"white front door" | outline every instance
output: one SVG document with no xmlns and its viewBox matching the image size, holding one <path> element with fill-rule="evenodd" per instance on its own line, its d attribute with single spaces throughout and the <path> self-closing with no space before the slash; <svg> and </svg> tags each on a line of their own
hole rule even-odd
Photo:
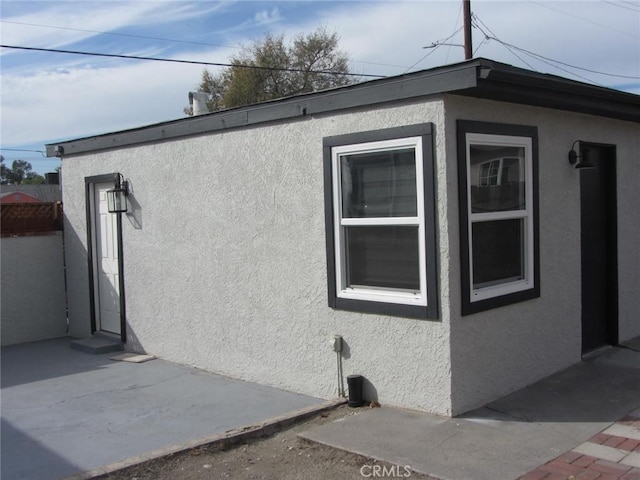
<svg viewBox="0 0 640 480">
<path fill-rule="evenodd" d="M 95 254 L 94 258 L 95 284 L 96 326 L 98 330 L 121 335 L 120 308 L 118 230 L 117 215 L 108 212 L 106 191 L 113 188 L 113 183 L 94 184 L 94 240 Z"/>
</svg>

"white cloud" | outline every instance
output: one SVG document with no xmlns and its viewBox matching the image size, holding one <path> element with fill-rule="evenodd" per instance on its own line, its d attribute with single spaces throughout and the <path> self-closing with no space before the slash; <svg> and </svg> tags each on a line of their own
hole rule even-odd
<svg viewBox="0 0 640 480">
<path fill-rule="evenodd" d="M 227 2 L 192 3 L 160 1 L 117 2 L 105 1 L 99 2 L 87 1 L 80 8 L 74 3 L 42 2 L 46 7 L 30 13 L 14 16 L 3 16 L 1 35 L 3 43 L 22 46 L 58 48 L 91 38 L 102 32 L 110 32 L 126 27 L 185 21 L 207 15 L 226 7 Z M 15 51 L 2 49 L 0 56 Z"/>
<path fill-rule="evenodd" d="M 188 92 L 194 89 L 200 77 L 203 66 L 155 62 L 137 62 L 100 68 L 84 67 L 60 68 L 44 71 L 28 77 L 4 74 L 2 81 L 2 131 L 3 141 L 6 145 L 28 143 L 38 139 L 73 138 L 119 130 L 183 117 L 183 109 L 188 103 Z M 206 54 L 198 53 L 199 58 L 226 58 L 230 52 L 223 50 L 215 50 Z"/>
<path fill-rule="evenodd" d="M 73 138 L 125 129 L 182 117 L 182 109 L 187 103 L 187 93 L 199 82 L 202 66 L 73 57 L 63 57 L 54 69 L 31 63 L 28 67 L 2 70 L 2 131 L 4 146 Z M 324 26 L 330 31 L 336 30 L 341 38 L 340 46 L 354 61 L 354 70 L 361 73 L 399 74 L 430 52 L 421 48 L 450 35 L 461 23 L 460 2 L 326 2 L 315 8 L 314 20 L 302 23 L 290 17 L 284 8 L 256 9 L 254 3 L 240 3 L 243 9 L 236 27 L 229 21 L 225 44 L 239 41 L 247 43 L 259 22 L 266 22 L 274 34 L 284 33 L 288 37 Z M 570 13 L 574 11 L 605 26 L 593 25 L 583 20 L 530 3 L 475 1 L 473 7 L 475 12 L 500 39 L 545 56 L 590 69 L 640 77 L 640 43 L 636 37 L 638 16 L 601 2 L 548 4 Z M 174 19 L 169 15 L 188 17 L 196 14 L 195 4 L 180 2 L 159 3 L 151 2 L 91 4 L 91 9 L 78 12 L 74 22 L 86 22 L 87 28 L 102 30 L 120 28 L 132 22 L 157 22 Z M 416 69 L 462 61 L 463 49 L 456 47 L 441 47 L 417 65 Z M 225 62 L 235 50 L 229 48 L 200 51 L 192 49 L 172 54 L 176 58 Z M 56 6 L 21 18 L 31 18 L 34 23 L 64 25 L 65 14 L 72 14 L 68 6 Z M 481 46 L 478 55 L 521 66 L 525 65 L 503 46 L 493 41 Z M 626 85 L 640 92 L 640 81 L 631 79 L 614 79 L 581 72 L 586 77 L 611 86 Z M 36 29 L 25 29 L 25 41 L 46 43 L 59 35 L 59 31 L 38 33 L 43 37 L 29 37 Z M 568 76 L 563 72 L 519 54 L 539 70 Z M 56 40 L 63 44 L 78 40 L 75 32 L 68 32 Z M 201 9 L 212 10 L 221 6 L 216 2 L 203 2 Z M 475 47 L 480 45 L 482 34 L 474 30 Z M 2 38 L 4 42 L 7 24 L 3 24 Z M 462 42 L 460 35 L 453 39 L 453 43 Z"/>
<path fill-rule="evenodd" d="M 277 22 L 282 19 L 279 9 L 276 7 L 269 10 L 263 10 L 255 13 L 254 18 L 255 23 L 260 26 L 272 24 Z"/>
<path fill-rule="evenodd" d="M 472 4 L 473 11 L 486 25 L 500 40 L 552 59 L 598 71 L 640 77 L 640 13 L 634 14 L 603 2 L 515 2 L 477 1 Z M 290 34 L 312 30 L 321 25 L 337 32 L 341 38 L 341 46 L 355 62 L 351 65 L 356 72 L 389 75 L 402 73 L 406 69 L 358 62 L 411 66 L 431 52 L 430 56 L 419 62 L 413 69 L 421 69 L 464 60 L 463 48 L 442 45 L 435 52 L 421 48 L 445 38 L 462 25 L 461 2 L 418 2 L 336 4 L 336 8 L 330 5 L 317 15 L 317 19 L 304 25 L 278 25 L 281 30 Z M 482 32 L 474 28 L 474 48 L 479 48 L 477 55 L 528 68 L 521 58 L 537 70 L 567 77 L 571 74 L 508 48 L 493 40 L 487 43 Z M 560 66 L 570 72 L 575 72 L 595 82 L 611 85 L 629 82 L 623 79 L 601 76 Z M 461 44 L 463 36 L 461 31 L 449 43 Z"/>
</svg>

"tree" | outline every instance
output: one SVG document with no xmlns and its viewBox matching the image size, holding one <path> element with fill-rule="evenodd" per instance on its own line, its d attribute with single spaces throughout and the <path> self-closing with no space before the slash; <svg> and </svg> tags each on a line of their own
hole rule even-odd
<svg viewBox="0 0 640 480">
<path fill-rule="evenodd" d="M 9 184 L 7 180 L 9 176 L 10 169 L 4 164 L 4 156 L 0 155 L 0 184 L 4 185 Z"/>
<path fill-rule="evenodd" d="M 32 171 L 32 166 L 28 161 L 22 160 L 14 160 L 10 169 L 4 163 L 4 157 L 0 155 L 0 183 L 4 185 L 36 184 L 41 184 L 45 183 L 44 177 Z"/>
<path fill-rule="evenodd" d="M 46 183 L 46 181 L 45 177 L 34 172 L 29 172 L 25 177 L 22 182 L 22 184 L 27 185 L 41 185 Z"/>
<path fill-rule="evenodd" d="M 204 68 L 198 90 L 210 94 L 207 104 L 209 112 L 304 93 L 350 84 L 356 81 L 349 75 L 348 56 L 338 49 L 338 37 L 336 33 L 329 34 L 322 27 L 312 33 L 296 36 L 291 45 L 285 45 L 284 35 L 274 36 L 270 34 L 248 46 L 242 46 L 241 52 L 229 60 L 232 66 L 215 75 Z M 191 108 L 187 107 L 184 112 L 191 115 Z M 258 68 L 247 68 L 243 66 L 260 67 Z"/>
</svg>

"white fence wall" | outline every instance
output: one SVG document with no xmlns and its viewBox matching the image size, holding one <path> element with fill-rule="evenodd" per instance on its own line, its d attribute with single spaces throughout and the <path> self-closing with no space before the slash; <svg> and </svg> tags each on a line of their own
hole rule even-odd
<svg viewBox="0 0 640 480">
<path fill-rule="evenodd" d="M 2 238 L 0 242 L 1 259 L 1 297 L 0 308 L 1 342 L 2 346 L 64 336 L 67 328 L 66 317 L 62 232 L 48 235 Z"/>
</svg>

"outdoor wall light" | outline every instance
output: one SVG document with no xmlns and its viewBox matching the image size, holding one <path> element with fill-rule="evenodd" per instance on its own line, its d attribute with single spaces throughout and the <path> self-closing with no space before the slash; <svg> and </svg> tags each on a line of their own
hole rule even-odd
<svg viewBox="0 0 640 480">
<path fill-rule="evenodd" d="M 126 181 L 121 173 L 117 173 L 114 180 L 114 188 L 106 192 L 107 194 L 108 211 L 111 213 L 123 213 L 127 212 L 128 206 L 127 198 L 128 194 L 128 182 Z"/>
<path fill-rule="evenodd" d="M 589 161 L 587 156 L 588 150 L 582 150 L 582 155 L 580 155 L 576 152 L 575 147 L 579 140 L 576 140 L 573 144 L 571 150 L 568 155 L 569 163 L 575 166 L 574 168 L 579 169 L 588 169 L 597 168 L 594 164 Z"/>
</svg>

